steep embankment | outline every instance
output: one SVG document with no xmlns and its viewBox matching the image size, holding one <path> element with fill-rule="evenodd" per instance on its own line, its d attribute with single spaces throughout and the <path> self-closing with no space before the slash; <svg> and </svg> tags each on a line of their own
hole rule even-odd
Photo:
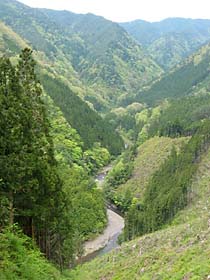
<svg viewBox="0 0 210 280">
<path fill-rule="evenodd" d="M 210 174 L 209 170 L 210 162 L 210 151 L 209 149 L 200 162 L 198 170 L 195 175 L 192 183 L 191 202 L 185 209 L 176 216 L 172 226 L 154 233 L 146 235 L 131 242 L 123 244 L 121 248 L 117 249 L 111 253 L 82 266 L 71 272 L 71 278 L 77 280 L 84 279 L 88 280 L 111 279 L 129 280 L 136 279 L 146 280 L 147 279 L 174 279 L 178 280 L 185 279 L 209 279 L 210 275 L 210 217 Z"/>
</svg>

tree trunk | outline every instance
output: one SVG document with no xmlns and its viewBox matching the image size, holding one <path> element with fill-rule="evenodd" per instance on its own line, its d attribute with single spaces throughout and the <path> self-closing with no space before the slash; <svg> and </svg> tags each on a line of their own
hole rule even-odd
<svg viewBox="0 0 210 280">
<path fill-rule="evenodd" d="M 13 200 L 13 193 L 14 192 L 10 191 L 9 196 L 9 224 L 11 227 L 14 223 L 14 215 Z"/>
</svg>

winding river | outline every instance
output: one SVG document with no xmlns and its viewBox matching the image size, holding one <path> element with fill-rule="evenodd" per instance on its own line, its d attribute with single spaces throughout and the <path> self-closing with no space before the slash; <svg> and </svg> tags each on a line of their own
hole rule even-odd
<svg viewBox="0 0 210 280">
<path fill-rule="evenodd" d="M 84 253 L 82 257 L 80 258 L 79 263 L 83 263 L 89 261 L 97 256 L 102 255 L 110 251 L 118 246 L 117 241 L 118 237 L 121 233 L 124 227 L 124 218 L 114 211 L 113 212 L 113 207 L 108 207 L 107 210 L 108 224 L 106 228 L 103 233 L 93 240 L 90 240 L 84 243 Z M 96 180 L 97 183 L 99 187 L 102 187 L 107 174 L 112 167 L 111 165 L 108 166 L 103 168 L 103 170 L 97 175 Z"/>
</svg>

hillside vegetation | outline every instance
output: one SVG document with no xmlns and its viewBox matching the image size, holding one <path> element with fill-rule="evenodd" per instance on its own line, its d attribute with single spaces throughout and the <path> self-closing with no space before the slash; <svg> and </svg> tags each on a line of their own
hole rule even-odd
<svg viewBox="0 0 210 280">
<path fill-rule="evenodd" d="M 100 143 L 101 145 L 109 150 L 111 154 L 117 155 L 122 151 L 123 147 L 123 141 L 118 134 L 114 131 L 110 125 L 103 120 L 99 114 L 98 114 L 85 103 L 81 98 L 76 95 L 60 80 L 55 78 L 48 75 L 44 75 L 40 77 L 45 90 L 51 97 L 54 101 L 56 105 L 60 107 L 66 119 L 73 128 L 77 129 L 77 130 L 83 141 L 84 145 L 84 149 L 91 148 L 94 143 Z"/>
<path fill-rule="evenodd" d="M 22 38 L 12 31 L 12 29 L 7 26 L 2 22 L 0 22 L 0 55 L 9 55 L 7 56 L 20 52 L 23 48 L 27 47 L 27 45 Z"/>
<path fill-rule="evenodd" d="M 179 150 L 182 145 L 189 140 L 186 138 L 180 138 L 174 139 L 167 137 L 155 137 L 151 138 L 145 142 L 138 148 L 136 157 L 135 158 L 133 164 L 134 167 L 130 179 L 124 184 L 117 186 L 109 191 L 113 192 L 110 197 L 114 200 L 115 204 L 122 207 L 124 205 L 120 205 L 129 193 L 134 198 L 142 199 L 146 188 L 154 173 L 159 170 L 161 165 L 167 158 L 171 152 L 174 147 Z M 112 177 L 112 174 L 108 175 Z"/>
<path fill-rule="evenodd" d="M 121 247 L 108 254 L 78 268 L 71 273 L 71 278 L 76 280 L 85 279 L 89 280 L 100 279 L 146 279 L 174 279 L 178 280 L 185 279 L 194 279 L 203 280 L 208 279 L 210 271 L 210 257 L 209 253 L 210 241 L 210 227 L 209 222 L 210 202 L 209 198 L 210 192 L 210 176 L 209 172 L 210 160 L 210 149 L 203 157 L 196 173 L 193 178 L 191 196 L 191 200 L 188 206 L 175 217 L 173 224 L 162 230 L 154 233 L 145 235 L 142 237 L 121 245 Z"/>
<path fill-rule="evenodd" d="M 14 227 L 14 228 L 0 233 L 0 255 L 1 259 L 0 264 L 0 272 L 1 280 L 7 280 L 20 279 L 25 280 L 29 279 L 34 280 L 41 279 L 39 280 L 53 279 L 57 280 L 64 279 L 58 269 L 56 269 L 53 265 L 49 263 L 27 236 L 23 235 L 18 229 Z"/>
</svg>

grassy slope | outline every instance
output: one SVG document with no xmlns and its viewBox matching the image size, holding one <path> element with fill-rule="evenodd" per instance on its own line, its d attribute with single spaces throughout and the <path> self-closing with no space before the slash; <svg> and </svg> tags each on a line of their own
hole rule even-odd
<svg viewBox="0 0 210 280">
<path fill-rule="evenodd" d="M 96 259 L 91 262 L 84 265 L 71 272 L 70 279 L 79 280 L 83 279 L 90 280 L 98 279 L 127 280 L 139 279 L 143 280 L 158 279 L 171 279 L 176 280 L 187 279 L 194 280 L 209 279 L 210 271 L 210 226 L 209 222 L 210 216 L 210 174 L 209 170 L 210 164 L 210 149 L 203 158 L 195 175 L 192 187 L 191 201 L 188 207 L 182 211 L 176 216 L 172 225 L 160 231 L 149 234 L 125 244 L 111 253 Z"/>
<path fill-rule="evenodd" d="M 166 137 L 155 137 L 148 140 L 138 148 L 138 153 L 136 158 L 134 162 L 134 168 L 132 176 L 126 183 L 122 185 L 117 189 L 117 193 L 126 193 L 127 189 L 131 191 L 132 196 L 141 197 L 149 180 L 153 174 L 157 171 L 160 166 L 169 155 L 173 146 L 179 148 L 188 138 L 182 138 L 174 139 Z"/>
</svg>

